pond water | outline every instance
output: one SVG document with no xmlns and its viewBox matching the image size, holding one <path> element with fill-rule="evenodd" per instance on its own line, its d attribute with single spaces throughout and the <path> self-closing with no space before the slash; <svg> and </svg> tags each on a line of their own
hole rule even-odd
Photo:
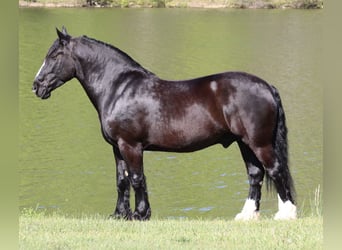
<svg viewBox="0 0 342 250">
<path fill-rule="evenodd" d="M 111 146 L 102 139 L 97 114 L 77 80 L 73 80 L 53 92 L 51 98 L 45 101 L 38 99 L 31 91 L 32 82 L 49 48 L 56 37 L 55 27 L 66 26 L 72 36 L 85 35 L 110 43 L 126 52 L 142 65 L 162 78 L 172 80 L 193 78 L 223 71 L 238 70 L 255 74 L 277 87 L 283 100 L 289 133 L 290 164 L 297 191 L 298 206 L 301 214 L 311 214 L 315 188 L 322 187 L 323 163 L 322 159 L 323 143 L 322 131 L 323 103 L 323 84 L 321 80 L 322 42 L 322 11 L 282 10 L 213 10 L 191 9 L 20 9 L 19 37 L 20 165 L 20 208 L 32 208 L 49 212 L 57 211 L 73 216 L 98 213 L 105 215 L 112 213 L 116 200 L 115 169 Z M 181 154 L 173 153 L 148 152 L 144 153 L 144 163 L 153 217 L 165 218 L 200 217 L 208 219 L 219 217 L 230 219 L 242 208 L 248 192 L 248 183 L 245 168 L 237 146 L 234 144 L 226 150 L 217 145 L 198 152 Z M 261 212 L 266 215 L 273 215 L 277 208 L 276 194 L 264 191 L 261 203 Z"/>
</svg>

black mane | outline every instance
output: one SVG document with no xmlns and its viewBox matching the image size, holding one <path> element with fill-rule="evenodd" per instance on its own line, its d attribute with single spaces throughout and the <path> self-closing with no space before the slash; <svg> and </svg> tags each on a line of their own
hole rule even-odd
<svg viewBox="0 0 342 250">
<path fill-rule="evenodd" d="M 83 35 L 81 38 L 81 39 L 98 44 L 102 45 L 112 50 L 117 54 L 118 54 L 127 61 L 129 61 L 131 65 L 131 66 L 136 67 L 143 71 L 145 73 L 154 75 L 154 74 L 143 67 L 125 52 L 112 45 L 96 39 L 88 37 L 89 36 Z"/>
</svg>

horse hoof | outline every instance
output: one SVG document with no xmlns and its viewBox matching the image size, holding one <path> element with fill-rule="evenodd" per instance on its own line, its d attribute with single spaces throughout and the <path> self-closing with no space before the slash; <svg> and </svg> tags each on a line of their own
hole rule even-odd
<svg viewBox="0 0 342 250">
<path fill-rule="evenodd" d="M 258 220 L 260 215 L 261 214 L 257 211 L 253 211 L 252 213 L 244 213 L 242 212 L 236 215 L 235 218 L 236 221 L 243 221 Z"/>
<path fill-rule="evenodd" d="M 289 212 L 287 211 L 279 211 L 275 214 L 274 219 L 277 220 L 293 220 L 297 218 L 297 215 L 296 210 L 293 210 Z"/>
<path fill-rule="evenodd" d="M 132 218 L 133 220 L 137 220 L 142 221 L 149 220 L 151 216 L 151 211 L 149 208 L 145 213 L 145 215 L 141 215 L 140 213 L 136 211 L 132 214 Z"/>
<path fill-rule="evenodd" d="M 277 220 L 295 220 L 297 218 L 296 214 L 288 215 L 289 214 L 284 214 L 280 211 L 279 211 L 275 214 L 274 219 Z"/>
<path fill-rule="evenodd" d="M 108 219 L 123 220 L 132 220 L 132 212 L 129 212 L 125 213 L 114 213 L 110 215 L 109 215 Z"/>
</svg>

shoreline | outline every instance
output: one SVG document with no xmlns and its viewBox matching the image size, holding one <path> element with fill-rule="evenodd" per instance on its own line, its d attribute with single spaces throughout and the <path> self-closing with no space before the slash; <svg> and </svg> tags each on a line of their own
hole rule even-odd
<svg viewBox="0 0 342 250">
<path fill-rule="evenodd" d="M 100 5 L 95 2 L 95 4 L 91 6 L 86 4 L 77 3 L 69 1 L 51 2 L 35 2 L 20 0 L 19 3 L 19 8 L 187 8 L 210 9 L 323 9 L 323 1 L 314 3 L 311 1 L 283 2 L 279 3 L 279 1 L 273 3 L 269 2 L 257 1 L 247 4 L 242 1 L 238 2 L 229 3 L 226 0 L 225 3 L 220 2 L 196 1 L 189 1 L 185 4 L 181 1 L 170 1 L 166 4 L 159 6 L 155 6 L 151 3 L 137 4 L 139 3 L 130 2 L 124 5 L 117 4 L 105 5 Z"/>
</svg>

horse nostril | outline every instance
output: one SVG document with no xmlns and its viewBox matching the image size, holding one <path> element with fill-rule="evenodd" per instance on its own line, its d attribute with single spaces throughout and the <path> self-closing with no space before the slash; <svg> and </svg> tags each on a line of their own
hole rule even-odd
<svg viewBox="0 0 342 250">
<path fill-rule="evenodd" d="M 37 84 L 35 81 L 32 87 L 32 92 L 34 92 L 34 94 L 37 90 L 38 89 Z"/>
</svg>

